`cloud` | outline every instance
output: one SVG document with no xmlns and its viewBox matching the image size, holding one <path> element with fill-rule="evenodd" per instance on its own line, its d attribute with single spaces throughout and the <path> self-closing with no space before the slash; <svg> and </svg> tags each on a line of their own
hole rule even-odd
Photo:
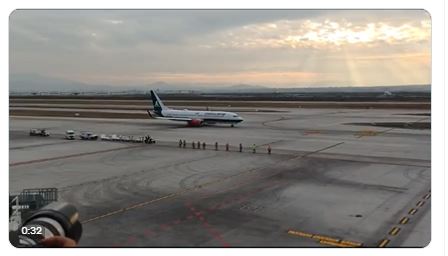
<svg viewBox="0 0 448 256">
<path fill-rule="evenodd" d="M 104 20 L 104 22 L 115 25 L 122 24 L 123 22 L 123 20 Z"/>
<path fill-rule="evenodd" d="M 411 44 L 417 42 L 429 42 L 431 34 L 427 20 L 423 20 L 419 22 L 410 22 L 397 25 L 391 24 L 385 22 L 353 23 L 344 19 L 340 20 L 334 20 L 326 19 L 323 21 L 312 21 L 308 19 L 306 20 L 281 20 L 274 23 L 266 23 L 249 25 L 222 33 L 214 43 L 201 46 L 207 48 L 295 48 L 338 49 L 342 46 L 347 45 L 362 45 L 368 47 L 382 46 L 385 44 Z"/>
<path fill-rule="evenodd" d="M 347 83 L 355 84 L 354 80 L 350 82 L 351 72 L 358 72 L 358 77 L 366 77 L 365 82 L 378 81 L 372 74 L 386 66 L 392 70 L 388 73 L 403 72 L 412 73 L 416 81 L 430 81 L 430 35 L 431 23 L 427 14 L 421 10 L 398 10 L 394 11 L 380 10 L 258 10 L 254 11 L 240 10 L 19 10 L 12 14 L 10 20 L 10 70 L 14 73 L 31 73 L 77 81 L 126 85 L 164 80 L 199 83 L 204 80 L 217 83 L 249 83 L 278 84 L 314 82 L 342 84 Z M 397 84 L 406 79 L 391 76 L 381 78 L 383 84 Z M 348 63 L 363 62 L 358 69 L 348 68 Z M 383 61 L 382 67 L 374 67 Z M 408 56 L 422 56 L 414 59 Z"/>
<path fill-rule="evenodd" d="M 95 32 L 101 32 L 108 41 L 104 43 L 110 46 L 133 46 L 145 42 L 154 42 L 175 44 L 196 36 L 214 32 L 223 29 L 235 27 L 256 22 L 263 22 L 290 17 L 311 17 L 318 14 L 318 11 L 303 12 L 291 11 L 279 11 L 261 10 L 254 12 L 239 10 L 228 11 L 222 10 L 193 10 L 189 11 L 177 10 L 58 10 L 17 10 L 11 15 L 10 24 L 13 34 L 18 29 L 50 38 L 56 43 L 62 43 L 79 46 L 84 46 L 87 39 L 83 36 L 86 31 Z"/>
</svg>

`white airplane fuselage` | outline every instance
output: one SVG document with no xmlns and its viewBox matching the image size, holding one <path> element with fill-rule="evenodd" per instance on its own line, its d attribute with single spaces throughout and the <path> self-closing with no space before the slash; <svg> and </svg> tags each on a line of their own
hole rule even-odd
<svg viewBox="0 0 448 256">
<path fill-rule="evenodd" d="M 154 107 L 154 111 L 152 112 L 148 110 L 148 114 L 152 117 L 157 119 L 161 119 L 175 121 L 180 121 L 187 122 L 191 126 L 201 126 L 205 124 L 209 124 L 222 123 L 230 124 L 232 127 L 236 124 L 241 122 L 244 120 L 237 114 L 232 112 L 216 111 L 204 111 L 186 110 L 188 109 L 181 110 L 171 109 L 165 106 L 158 96 L 154 91 L 151 91 L 151 95 Z"/>
<path fill-rule="evenodd" d="M 183 110 L 178 110 L 171 109 L 167 110 L 161 110 L 163 117 L 170 118 L 188 118 L 201 120 L 205 123 L 232 123 L 236 124 L 244 120 L 235 113 L 230 112 L 212 111 L 205 111 Z"/>
</svg>

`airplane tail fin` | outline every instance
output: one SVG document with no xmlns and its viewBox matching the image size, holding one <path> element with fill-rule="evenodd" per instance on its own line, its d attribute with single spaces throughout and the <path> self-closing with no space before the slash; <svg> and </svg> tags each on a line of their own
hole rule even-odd
<svg viewBox="0 0 448 256">
<path fill-rule="evenodd" d="M 154 111 L 157 115 L 162 116 L 162 110 L 164 110 L 168 109 L 163 103 L 158 96 L 152 89 L 151 91 L 151 96 L 154 108 Z"/>
</svg>

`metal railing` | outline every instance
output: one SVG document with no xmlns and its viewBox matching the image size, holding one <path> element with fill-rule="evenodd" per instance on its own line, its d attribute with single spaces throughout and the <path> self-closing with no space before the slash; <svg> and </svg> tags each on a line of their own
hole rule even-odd
<svg viewBox="0 0 448 256">
<path fill-rule="evenodd" d="M 10 195 L 9 210 L 10 218 L 9 220 L 10 230 L 16 230 L 22 224 L 22 220 L 27 218 L 29 216 L 35 211 L 49 204 L 58 200 L 58 192 L 57 188 L 35 188 L 33 189 L 24 189 L 20 194 L 16 195 Z"/>
</svg>

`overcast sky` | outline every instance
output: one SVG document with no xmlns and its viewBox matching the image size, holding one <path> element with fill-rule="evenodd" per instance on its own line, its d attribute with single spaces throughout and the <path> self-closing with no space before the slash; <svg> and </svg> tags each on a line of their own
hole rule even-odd
<svg viewBox="0 0 448 256">
<path fill-rule="evenodd" d="M 249 10 L 102 10 L 17 10 L 10 16 L 10 74 L 33 74 L 95 84 L 104 84 L 125 86 L 148 84 L 160 81 L 173 84 L 207 84 L 211 86 L 238 84 L 242 83 L 275 87 L 324 86 L 328 85 L 351 86 L 429 84 L 431 67 L 431 23 L 429 15 L 423 10 L 388 11 L 384 10 L 313 10 Z"/>
</svg>

